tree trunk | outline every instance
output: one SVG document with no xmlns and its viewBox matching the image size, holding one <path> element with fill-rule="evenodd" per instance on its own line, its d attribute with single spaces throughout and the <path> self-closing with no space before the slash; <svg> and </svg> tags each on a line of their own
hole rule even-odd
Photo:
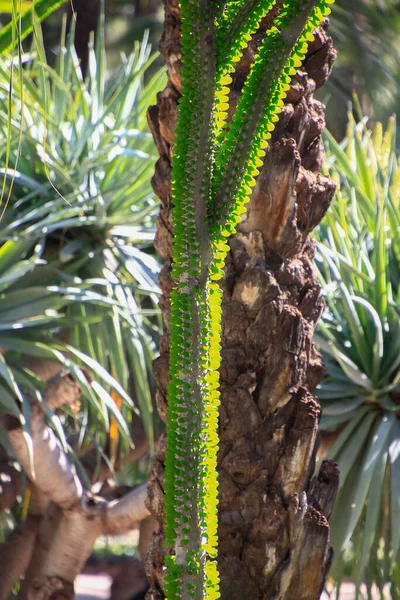
<svg viewBox="0 0 400 600">
<path fill-rule="evenodd" d="M 219 564 L 222 600 L 242 600 L 247 597 L 257 600 L 316 600 L 320 595 L 331 556 L 328 521 L 338 485 L 338 470 L 334 463 L 324 462 L 318 479 L 313 478 L 318 437 L 319 405 L 312 393 L 324 374 L 322 362 L 312 343 L 313 332 L 323 307 L 313 263 L 315 245 L 309 234 L 324 216 L 334 193 L 333 182 L 320 174 L 323 155 L 321 135 L 324 124 L 324 107 L 311 96 L 327 79 L 335 56 L 325 23 L 310 46 L 305 63 L 294 79 L 246 214 L 236 234 L 231 239 L 224 280 L 220 426 L 219 477 L 220 486 L 219 527 Z M 168 378 L 170 269 L 172 240 L 170 178 L 171 156 L 180 86 L 180 28 L 178 0 L 165 0 L 165 24 L 160 49 L 167 62 L 169 82 L 147 115 L 160 156 L 153 180 L 153 186 L 162 203 L 158 220 L 156 247 L 164 260 L 159 282 L 163 293 L 160 301 L 165 323 L 159 358 L 154 365 L 158 385 L 157 402 L 160 415 L 166 421 L 166 387 Z M 152 600 L 163 598 L 163 525 L 154 537 L 147 564 L 151 587 L 148 597 Z M 148 508 L 163 522 L 163 464 L 165 445 L 161 443 L 149 484 Z M 265 23 L 237 66 L 230 102 L 235 105 L 252 59 L 253 45 L 269 24 Z"/>
</svg>

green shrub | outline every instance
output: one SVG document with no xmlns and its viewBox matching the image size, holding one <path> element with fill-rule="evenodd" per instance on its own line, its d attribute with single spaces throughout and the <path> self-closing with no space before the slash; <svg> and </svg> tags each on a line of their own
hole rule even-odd
<svg viewBox="0 0 400 600">
<path fill-rule="evenodd" d="M 27 393 L 39 396 L 43 385 L 25 365 L 33 357 L 60 361 L 70 368 L 83 390 L 82 410 L 77 414 L 64 417 L 62 422 L 52 414 L 52 421 L 66 444 L 65 430 L 79 429 L 76 451 L 88 442 L 102 448 L 107 441 L 112 420 L 119 426 L 124 448 L 129 442 L 129 422 L 133 410 L 139 411 L 151 443 L 153 436 L 151 362 L 158 343 L 160 320 L 156 307 L 158 263 L 148 250 L 152 245 L 157 204 L 150 187 L 154 161 L 152 140 L 146 125 L 146 111 L 163 83 L 164 73 L 158 73 L 144 86 L 144 75 L 154 59 L 146 37 L 122 63 L 118 71 L 111 76 L 107 73 L 101 21 L 95 47 L 91 46 L 88 75 L 83 81 L 73 43 L 74 27 L 65 40 L 65 27 L 55 70 L 48 66 L 39 28 L 35 32 L 32 52 L 22 56 L 23 67 L 15 57 L 8 56 L 0 65 L 0 172 L 1 179 L 0 262 L 0 345 L 4 351 L 0 356 L 0 403 L 4 410 L 19 413 L 21 405 L 29 431 L 29 404 L 26 400 Z M 83 364 L 95 374 L 95 383 L 89 387 L 79 368 Z"/>
<path fill-rule="evenodd" d="M 379 123 L 371 133 L 365 119 L 356 124 L 351 117 L 346 138 L 339 146 L 328 133 L 326 163 L 329 173 L 338 183 L 334 203 L 318 231 L 318 268 L 326 302 L 326 309 L 320 324 L 316 341 L 326 361 L 327 376 L 317 391 L 323 410 L 321 430 L 337 432 L 338 436 L 329 453 L 329 457 L 337 461 L 341 472 L 339 495 L 331 521 L 332 542 L 336 555 L 332 574 L 339 583 L 345 569 L 344 550 L 351 558 L 351 573 L 358 587 L 364 581 L 370 590 L 373 582 L 382 590 L 384 584 L 391 581 L 391 598 L 398 598 L 400 593 L 398 574 L 400 539 L 400 230 L 400 164 L 395 151 L 395 118 L 390 119 L 386 132 Z"/>
</svg>

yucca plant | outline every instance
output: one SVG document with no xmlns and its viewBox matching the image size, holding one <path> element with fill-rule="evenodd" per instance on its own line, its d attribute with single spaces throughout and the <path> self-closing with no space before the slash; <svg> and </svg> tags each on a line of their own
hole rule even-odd
<svg viewBox="0 0 400 600">
<path fill-rule="evenodd" d="M 336 439 L 329 451 L 329 457 L 338 462 L 341 474 L 339 497 L 332 518 L 332 544 L 336 552 L 333 575 L 340 586 L 346 565 L 344 552 L 351 557 L 351 574 L 357 585 L 357 599 L 360 593 L 360 583 L 365 582 L 370 595 L 373 582 L 382 591 L 384 585 L 390 581 L 392 599 L 399 598 L 400 500 L 400 248 L 400 164 L 395 151 L 395 118 L 391 118 L 385 132 L 379 122 L 371 132 L 365 118 L 356 123 L 350 117 L 346 139 L 340 145 L 327 133 L 327 169 L 338 185 L 332 208 L 318 230 L 319 274 L 326 300 L 326 307 L 316 340 L 326 362 L 327 376 L 317 391 L 323 408 L 321 430 L 337 432 Z"/>
<path fill-rule="evenodd" d="M 0 240 L 4 243 L 3 252 L 13 253 L 13 262 L 4 260 L 8 270 L 14 265 L 14 278 L 7 277 L 8 289 L 16 294 L 40 281 L 65 298 L 78 293 L 86 302 L 75 302 L 65 311 L 63 322 L 55 323 L 58 328 L 67 325 L 72 346 L 96 360 L 115 377 L 128 394 L 133 385 L 147 428 L 148 436 L 152 437 L 150 365 L 158 334 L 158 320 L 155 306 L 158 290 L 156 281 L 158 266 L 154 258 L 140 249 L 150 245 L 153 237 L 153 217 L 156 205 L 149 184 L 153 161 L 151 154 L 152 142 L 146 130 L 145 109 L 154 96 L 163 75 L 157 74 L 143 90 L 143 74 L 154 59 L 146 40 L 127 58 L 113 78 L 106 81 L 106 68 L 101 24 L 96 49 L 90 49 L 90 69 L 87 79 L 83 82 L 73 44 L 73 26 L 67 41 L 63 38 L 57 67 L 53 71 L 45 61 L 45 52 L 38 34 L 36 46 L 26 60 L 23 70 L 12 77 L 12 118 L 10 123 L 6 100 L 0 106 L 0 135 L 4 141 L 4 207 L 0 227 Z M 6 96 L 10 79 L 11 61 L 0 69 L 0 87 Z M 26 256 L 36 244 L 36 258 L 27 261 Z M 49 292 L 46 310 L 51 308 L 54 297 Z M 25 261 L 16 267 L 17 259 Z"/>
<path fill-rule="evenodd" d="M 1 28 L 0 33 L 0 55 L 6 54 L 14 49 L 16 45 L 29 35 L 35 28 L 37 24 L 63 5 L 68 0 L 0 0 L 0 14 L 7 14 L 7 25 Z M 18 36 L 16 33 L 18 28 Z"/>
<path fill-rule="evenodd" d="M 37 551 L 30 564 L 31 539 L 24 537 L 22 546 L 28 553 L 28 563 L 22 564 L 12 545 L 14 538 L 27 533 L 37 512 L 29 512 L 29 497 L 40 493 L 64 510 L 66 494 L 70 507 L 53 531 L 52 540 L 57 545 L 66 533 L 75 540 L 63 540 L 65 547 L 80 540 L 73 569 L 63 564 L 56 589 L 70 595 L 75 570 L 81 567 L 98 535 L 121 532 L 145 515 L 143 490 L 124 497 L 119 508 L 108 513 L 113 525 L 106 527 L 94 500 L 91 517 L 73 535 L 73 521 L 90 512 L 87 495 L 93 489 L 99 490 L 106 474 L 98 478 L 98 468 L 105 465 L 108 476 L 123 465 L 120 459 L 138 441 L 133 434 L 136 420 L 143 423 L 151 447 L 153 434 L 151 363 L 159 336 L 159 317 L 156 309 L 158 264 L 151 252 L 156 204 L 150 188 L 153 143 L 147 132 L 145 113 L 165 77 L 161 72 L 144 85 L 144 74 L 154 59 L 146 37 L 122 63 L 120 69 L 111 77 L 106 70 L 102 21 L 99 26 L 96 45 L 91 44 L 88 75 L 83 81 L 73 42 L 74 21 L 66 40 L 65 22 L 57 66 L 53 69 L 48 65 L 39 27 L 35 25 L 32 50 L 24 55 L 19 44 L 16 58 L 8 55 L 0 67 L 1 210 L 0 229 L 0 404 L 3 417 L 1 469 L 5 469 L 13 490 L 12 499 L 22 491 L 23 503 L 7 513 L 8 524 L 28 518 L 0 547 L 0 598 L 5 598 L 20 575 L 25 574 L 26 594 L 35 576 L 46 580 L 47 550 Z M 17 459 L 32 483 L 13 486 L 21 467 L 9 466 L 9 457 Z M 64 365 L 74 379 L 59 375 L 48 381 L 48 368 L 56 361 L 55 373 Z M 47 515 L 45 507 L 36 540 L 37 549 L 46 538 L 45 526 Z M 54 400 L 54 390 L 68 389 L 68 401 Z M 12 508 L 3 486 L 0 495 L 0 507 Z M 100 499 L 108 511 L 107 496 Z M 78 469 L 79 478 L 74 473 L 73 462 Z"/>
</svg>

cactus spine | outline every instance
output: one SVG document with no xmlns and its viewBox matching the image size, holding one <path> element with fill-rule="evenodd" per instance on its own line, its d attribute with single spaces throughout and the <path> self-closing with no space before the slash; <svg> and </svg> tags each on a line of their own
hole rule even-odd
<svg viewBox="0 0 400 600">
<path fill-rule="evenodd" d="M 229 88 L 235 65 L 261 21 L 275 4 L 277 0 L 181 0 L 182 39 L 182 90 L 174 149 L 172 177 L 174 239 L 173 248 L 173 275 L 175 287 L 171 294 L 170 351 L 170 379 L 168 391 L 168 432 L 165 471 L 165 543 L 174 550 L 166 557 L 166 593 L 168 600 L 219 599 L 217 566 L 217 476 L 218 424 L 221 311 L 222 294 L 217 281 L 222 278 L 225 259 L 229 249 L 227 238 L 235 232 L 252 189 L 292 76 L 301 64 L 314 30 L 330 11 L 328 5 L 334 0 L 285 0 L 279 3 L 278 14 L 259 49 L 236 109 L 229 123 L 227 117 Z"/>
</svg>

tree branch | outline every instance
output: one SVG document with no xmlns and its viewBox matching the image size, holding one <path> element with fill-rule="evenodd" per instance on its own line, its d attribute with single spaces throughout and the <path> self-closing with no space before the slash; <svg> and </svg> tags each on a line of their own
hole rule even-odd
<svg viewBox="0 0 400 600">
<path fill-rule="evenodd" d="M 0 600 L 8 600 L 10 594 L 14 586 L 25 572 L 30 562 L 41 518 L 38 516 L 29 515 L 24 523 L 9 535 L 7 539 L 0 547 Z"/>
<path fill-rule="evenodd" d="M 69 509 L 78 501 L 82 494 L 82 486 L 73 468 L 70 464 L 52 430 L 45 425 L 43 418 L 44 414 L 42 408 L 38 405 L 33 405 L 32 410 L 30 434 L 32 445 L 32 456 L 31 456 L 26 437 L 19 420 L 11 415 L 4 415 L 3 424 L 5 428 L 15 455 L 31 481 L 35 483 L 41 491 L 62 508 Z"/>
<path fill-rule="evenodd" d="M 134 489 L 119 500 L 113 501 L 108 504 L 107 509 L 104 514 L 103 529 L 103 535 L 118 535 L 123 533 L 138 526 L 139 523 L 150 514 L 145 504 L 145 500 L 147 496 L 147 484 L 143 484 L 134 488 Z"/>
<path fill-rule="evenodd" d="M 33 400 L 30 428 L 30 440 L 26 435 L 19 420 L 12 415 L 6 414 L 3 418 L 3 423 L 16 456 L 31 481 L 35 483 L 41 492 L 61 507 L 67 509 L 78 501 L 82 493 L 82 487 L 74 469 L 70 464 L 52 430 L 44 424 L 44 408 L 37 402 Z M 42 399 L 51 410 L 57 410 L 65 405 L 74 405 L 82 393 L 69 372 L 64 369 L 48 380 Z M 31 442 L 32 448 L 28 447 Z"/>
<path fill-rule="evenodd" d="M 63 369 L 48 380 L 43 396 L 43 399 L 51 410 L 55 411 L 66 405 L 70 406 L 75 405 L 81 394 L 81 390 L 68 370 Z M 90 377 L 85 369 L 83 370 L 86 378 L 90 381 Z"/>
<path fill-rule="evenodd" d="M 15 456 L 27 474 L 29 487 L 32 491 L 30 514 L 22 527 L 15 530 L 0 549 L 0 579 L 1 583 L 0 600 L 6 600 L 15 583 L 24 576 L 19 596 L 20 600 L 43 600 L 57 593 L 65 599 L 73 599 L 73 583 L 91 552 L 96 538 L 104 532 L 108 534 L 122 533 L 131 528 L 138 527 L 141 520 L 150 514 L 144 504 L 147 486 L 139 486 L 119 500 L 109 502 L 105 499 L 90 496 L 83 492 L 81 482 L 51 428 L 46 425 L 44 406 L 32 399 L 29 434 L 24 431 L 20 420 L 7 413 L 3 418 L 3 423 Z M 43 395 L 43 402 L 51 411 L 57 411 L 66 405 L 71 406 L 78 401 L 81 391 L 68 371 L 61 370 L 48 379 Z M 11 507 L 21 490 L 21 475 L 8 461 L 7 453 L 0 457 L 0 508 Z M 120 457 L 114 466 L 118 470 L 125 464 L 142 456 L 149 449 L 142 422 L 134 419 L 131 427 L 136 446 L 126 457 Z M 95 457 L 95 451 L 89 451 L 83 461 L 92 479 L 105 478 L 110 475 L 110 467 Z"/>
<path fill-rule="evenodd" d="M 0 464 L 0 513 L 9 508 L 11 508 L 16 500 L 17 496 L 21 494 L 22 485 L 21 484 L 21 472 L 16 470 L 12 465 L 6 462 Z"/>
<path fill-rule="evenodd" d="M 21 587 L 20 600 L 42 600 L 38 590 L 47 589 L 50 585 L 52 591 L 63 592 L 66 597 L 72 599 L 73 595 L 69 596 L 75 578 L 82 568 L 91 552 L 96 539 L 102 532 L 102 516 L 106 506 L 106 502 L 82 494 L 80 502 L 75 505 L 72 510 L 64 510 L 52 503 L 49 507 L 41 523 L 33 556 Z M 48 596 L 42 596 L 47 600 Z"/>
</svg>

